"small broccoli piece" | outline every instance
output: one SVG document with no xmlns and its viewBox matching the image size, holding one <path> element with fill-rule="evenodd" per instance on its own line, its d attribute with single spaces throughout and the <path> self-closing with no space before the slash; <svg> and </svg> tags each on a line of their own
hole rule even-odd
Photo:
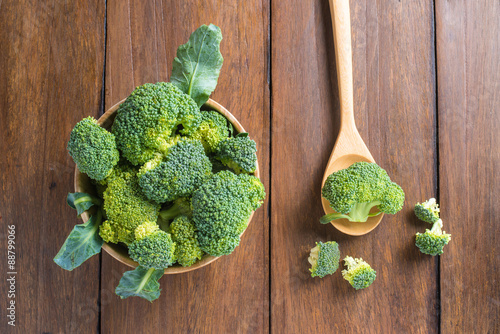
<svg viewBox="0 0 500 334">
<path fill-rule="evenodd" d="M 329 202 L 332 208 L 336 213 L 327 214 L 321 218 L 320 222 L 324 224 L 328 223 L 332 220 L 341 218 L 345 218 L 353 222 L 366 222 L 368 218 L 383 213 L 394 214 L 401 210 L 404 202 L 405 195 L 401 187 L 395 183 L 391 181 L 385 170 L 374 163 L 358 162 L 345 169 L 340 170 L 331 174 L 327 179 L 322 189 L 322 194 Z M 373 207 L 377 207 L 380 212 L 369 213 Z"/>
<path fill-rule="evenodd" d="M 334 241 L 330 241 L 325 243 L 321 242 L 316 242 L 316 246 L 312 248 L 308 260 L 312 267 L 309 269 L 312 277 L 318 277 L 323 278 L 324 276 L 333 274 L 337 270 L 339 266 L 340 257 L 340 253 L 338 244 Z"/>
<path fill-rule="evenodd" d="M 155 153 L 161 153 L 165 154 L 168 149 L 176 140 L 172 139 L 179 127 L 179 132 L 184 135 L 188 135 L 196 131 L 201 121 L 201 113 L 196 103 L 186 94 L 170 83 L 159 82 L 155 84 L 148 83 L 136 88 L 126 100 L 117 110 L 117 115 L 112 127 L 112 131 L 116 138 L 117 145 L 123 155 L 134 165 L 143 164 L 152 159 Z"/>
<path fill-rule="evenodd" d="M 223 139 L 219 144 L 217 151 L 217 156 L 223 164 L 233 169 L 237 174 L 244 173 L 251 173 L 255 172 L 257 165 L 257 157 L 256 152 L 257 150 L 255 141 L 251 140 L 246 133 L 241 133 L 234 137 Z"/>
<path fill-rule="evenodd" d="M 202 144 L 194 140 L 184 140 L 171 147 L 164 160 L 158 163 L 158 160 L 150 164 L 151 169 L 142 168 L 139 183 L 146 197 L 158 203 L 163 203 L 168 201 L 172 201 L 180 197 L 188 196 L 204 182 L 211 174 L 212 167 L 208 158 L 205 154 Z"/>
<path fill-rule="evenodd" d="M 137 226 L 141 224 L 146 220 L 151 221 L 156 221 L 160 210 L 160 205 L 149 201 L 143 194 L 139 186 L 136 174 L 138 172 L 133 168 L 124 165 L 116 168 L 108 179 L 108 185 L 103 194 L 104 205 L 103 206 L 108 220 L 103 223 L 100 228 L 100 235 L 104 241 L 115 243 L 122 242 L 128 245 L 134 240 L 134 232 Z"/>
<path fill-rule="evenodd" d="M 344 259 L 347 269 L 342 270 L 343 278 L 347 280 L 356 290 L 363 289 L 369 286 L 373 283 L 376 278 L 376 271 L 371 268 L 371 266 L 360 258 L 353 258 L 348 256 Z"/>
<path fill-rule="evenodd" d="M 216 152 L 218 146 L 221 140 L 225 139 L 229 136 L 229 132 L 226 118 L 218 112 L 214 111 L 203 111 L 202 114 L 202 120 L 198 130 L 193 133 L 190 138 L 198 140 L 202 143 L 206 153 L 208 154 L 211 153 Z"/>
<path fill-rule="evenodd" d="M 218 256 L 230 254 L 240 243 L 240 235 L 246 228 L 251 213 L 261 205 L 265 197 L 264 187 L 258 178 L 247 174 L 237 175 L 228 171 L 221 171 L 213 176 L 198 189 L 194 193 L 192 198 L 193 216 L 193 221 L 198 232 L 198 239 L 202 250 L 211 255 Z"/>
<path fill-rule="evenodd" d="M 440 213 L 439 204 L 437 203 L 435 198 L 431 198 L 423 203 L 417 203 L 414 209 L 415 215 L 421 220 L 433 224 L 440 218 Z"/>
<path fill-rule="evenodd" d="M 147 269 L 153 268 L 158 269 L 166 268 L 172 265 L 175 261 L 175 251 L 176 245 L 170 234 L 159 229 L 157 225 L 153 222 L 146 222 L 138 226 L 141 230 L 135 232 L 139 239 L 136 238 L 129 246 L 128 250 L 131 258 L 141 266 Z"/>
<path fill-rule="evenodd" d="M 186 216 L 177 216 L 170 226 L 170 231 L 173 240 L 176 244 L 175 255 L 178 263 L 184 267 L 192 266 L 197 260 L 201 260 L 203 253 L 199 245 L 196 234 L 196 229 L 192 221 Z"/>
<path fill-rule="evenodd" d="M 114 166 L 118 163 L 119 157 L 119 152 L 115 140 L 115 136 L 101 127 L 93 117 L 87 117 L 76 124 L 71 133 L 67 148 L 70 154 L 80 171 L 86 174 L 92 179 L 99 181 L 105 179 L 111 172 Z"/>
<path fill-rule="evenodd" d="M 426 229 L 425 233 L 416 233 L 416 245 L 422 253 L 434 256 L 443 254 L 443 250 L 444 246 L 448 244 L 451 239 L 451 234 L 447 234 L 442 230 L 443 224 L 441 219 L 438 219 L 434 224 L 431 230 Z"/>
</svg>

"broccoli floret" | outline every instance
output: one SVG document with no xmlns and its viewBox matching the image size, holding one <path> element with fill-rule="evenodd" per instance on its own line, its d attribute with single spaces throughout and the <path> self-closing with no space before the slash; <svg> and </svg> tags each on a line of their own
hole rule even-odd
<svg viewBox="0 0 500 334">
<path fill-rule="evenodd" d="M 322 194 L 329 202 L 332 208 L 336 213 L 327 214 L 321 218 L 320 222 L 324 224 L 328 223 L 332 220 L 341 218 L 345 218 L 353 222 L 366 222 L 368 218 L 382 213 L 394 214 L 401 210 L 404 202 L 405 195 L 401 187 L 395 183 L 391 181 L 385 170 L 374 163 L 358 162 L 345 169 L 340 170 L 331 174 L 327 179 L 322 189 Z M 380 212 L 370 213 L 370 210 L 376 206 Z"/>
<path fill-rule="evenodd" d="M 325 243 L 321 242 L 316 242 L 316 246 L 312 248 L 308 260 L 312 267 L 309 269 L 312 277 L 318 277 L 323 278 L 324 276 L 333 274 L 337 270 L 339 266 L 340 257 L 340 253 L 338 245 L 335 241 L 330 241 Z"/>
<path fill-rule="evenodd" d="M 435 198 L 431 198 L 423 203 L 417 203 L 414 208 L 415 215 L 421 220 L 429 223 L 434 224 L 440 217 L 440 213 L 439 204 L 437 203 Z"/>
<path fill-rule="evenodd" d="M 67 149 L 80 171 L 86 174 L 91 178 L 97 181 L 105 179 L 111 172 L 114 166 L 118 163 L 119 157 L 119 152 L 115 140 L 115 136 L 101 127 L 93 117 L 87 117 L 76 124 L 71 132 L 69 141 L 67 145 Z"/>
<path fill-rule="evenodd" d="M 155 153 L 165 153 L 175 140 L 171 138 L 177 130 L 184 135 L 189 135 L 197 130 L 201 120 L 201 113 L 197 105 L 190 96 L 186 95 L 173 85 L 169 83 L 160 82 L 155 84 L 148 83 L 136 88 L 126 100 L 117 110 L 117 115 L 112 127 L 112 132 L 116 136 L 117 146 L 125 157 L 134 165 L 143 164 L 152 159 Z"/>
<path fill-rule="evenodd" d="M 190 266 L 202 258 L 203 253 L 199 245 L 196 234 L 196 229 L 194 225 L 187 216 L 177 216 L 170 226 L 170 231 L 173 240 L 176 244 L 175 255 L 178 263 L 184 267 Z"/>
<path fill-rule="evenodd" d="M 258 178 L 247 174 L 237 175 L 228 171 L 221 171 L 213 176 L 198 189 L 194 193 L 192 198 L 193 216 L 193 221 L 198 231 L 198 239 L 202 250 L 211 255 L 218 256 L 230 254 L 240 243 L 240 235 L 246 228 L 251 213 L 261 205 L 265 197 L 264 187 Z"/>
<path fill-rule="evenodd" d="M 228 138 L 221 140 L 217 149 L 217 156 L 223 164 L 233 169 L 237 174 L 242 173 L 251 173 L 255 172 L 257 165 L 256 145 L 255 141 L 251 140 L 246 133 L 241 133 L 234 137 Z"/>
<path fill-rule="evenodd" d="M 425 233 L 416 233 L 416 245 L 422 253 L 434 256 L 443 254 L 443 250 L 444 246 L 448 244 L 451 239 L 451 234 L 447 234 L 442 230 L 443 224 L 441 219 L 438 219 L 434 224 L 431 230 L 426 229 Z"/>
<path fill-rule="evenodd" d="M 184 140 L 172 146 L 162 162 L 156 161 L 150 164 L 151 169 L 142 168 L 139 183 L 146 197 L 158 203 L 163 203 L 168 201 L 172 201 L 180 197 L 188 196 L 204 182 L 211 174 L 212 167 L 208 158 L 205 154 L 202 144 L 198 141 L 194 140 Z"/>
<path fill-rule="evenodd" d="M 103 206 L 108 220 L 103 223 L 100 228 L 100 234 L 104 241 L 115 243 L 122 242 L 129 245 L 134 239 L 134 232 L 137 226 L 146 220 L 151 221 L 156 221 L 160 210 L 160 205 L 149 201 L 143 194 L 139 186 L 135 169 L 125 166 L 118 166 L 108 179 L 108 185 L 103 194 L 104 205 Z"/>
<path fill-rule="evenodd" d="M 203 145 L 204 149 L 207 154 L 212 153 L 216 151 L 220 141 L 228 137 L 229 133 L 226 117 L 215 111 L 203 111 L 202 114 L 202 120 L 198 130 L 193 133 L 190 137 L 193 139 L 199 140 Z"/>
<path fill-rule="evenodd" d="M 152 268 L 161 269 L 171 266 L 175 261 L 175 253 L 176 245 L 170 234 L 159 229 L 157 225 L 153 222 L 146 222 L 138 226 L 140 230 L 136 232 L 136 239 L 130 244 L 128 249 L 130 257 L 141 266 L 148 269 Z"/>
<path fill-rule="evenodd" d="M 371 266 L 360 258 L 354 258 L 347 256 L 344 260 L 347 269 L 342 270 L 343 278 L 347 280 L 356 290 L 363 289 L 369 286 L 373 283 L 376 278 L 376 271 L 371 268 Z"/>
<path fill-rule="evenodd" d="M 146 237 L 147 236 L 152 234 L 158 230 L 159 228 L 158 224 L 154 222 L 148 221 L 144 222 L 138 226 L 136 228 L 134 232 L 135 240 L 140 240 Z"/>
</svg>

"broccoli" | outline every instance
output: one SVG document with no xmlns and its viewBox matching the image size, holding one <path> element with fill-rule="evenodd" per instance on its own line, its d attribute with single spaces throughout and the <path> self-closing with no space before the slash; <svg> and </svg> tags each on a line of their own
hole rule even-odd
<svg viewBox="0 0 500 334">
<path fill-rule="evenodd" d="M 199 141 L 193 140 L 183 140 L 172 146 L 162 162 L 158 159 L 151 163 L 146 167 L 141 168 L 140 174 L 139 183 L 146 197 L 158 203 L 163 203 L 168 201 L 172 201 L 180 197 L 188 196 L 204 182 L 211 174 L 212 167 L 208 157 L 205 155 L 203 147 Z"/>
<path fill-rule="evenodd" d="M 226 118 L 218 112 L 214 111 L 203 111 L 202 114 L 202 120 L 198 130 L 193 133 L 190 137 L 201 142 L 207 154 L 211 153 L 216 152 L 219 142 L 229 136 L 229 132 Z"/>
<path fill-rule="evenodd" d="M 327 214 L 321 218 L 320 222 L 324 224 L 328 223 L 332 220 L 341 218 L 345 218 L 353 222 L 366 222 L 368 218 L 382 213 L 394 214 L 401 210 L 404 202 L 405 195 L 401 187 L 395 183 L 391 181 L 385 170 L 374 163 L 358 162 L 345 169 L 340 170 L 329 175 L 322 189 L 322 194 L 329 202 L 332 208 L 336 213 Z M 380 212 L 370 213 L 370 210 L 376 206 Z"/>
<path fill-rule="evenodd" d="M 340 253 L 338 244 L 334 241 L 330 241 L 325 243 L 321 242 L 316 242 L 316 246 L 312 248 L 308 260 L 312 267 L 309 269 L 312 277 L 318 277 L 323 278 L 324 276 L 333 274 L 338 268 L 340 259 Z"/>
<path fill-rule="evenodd" d="M 440 213 L 439 204 L 437 203 L 435 198 L 431 198 L 423 203 L 417 203 L 414 208 L 415 215 L 421 220 L 428 223 L 434 224 L 440 217 Z"/>
<path fill-rule="evenodd" d="M 128 246 L 129 255 L 134 261 L 138 262 L 141 267 L 148 269 L 152 268 L 161 269 L 171 266 L 175 261 L 175 253 L 176 245 L 170 234 L 162 230 L 153 222 L 147 221 L 137 227 L 135 233 L 136 239 Z"/>
<path fill-rule="evenodd" d="M 115 140 L 115 136 L 101 127 L 93 117 L 87 117 L 77 123 L 71 132 L 69 141 L 67 145 L 67 149 L 80 171 L 86 174 L 92 179 L 99 181 L 104 179 L 112 172 L 113 168 L 119 161 L 119 152 Z"/>
<path fill-rule="evenodd" d="M 246 228 L 251 213 L 261 205 L 265 197 L 264 187 L 258 178 L 247 174 L 237 175 L 229 171 L 221 171 L 213 176 L 198 189 L 194 193 L 192 198 L 193 218 L 194 225 L 198 231 L 198 239 L 201 249 L 210 255 L 217 256 L 230 254 L 240 243 L 240 235 Z"/>
<path fill-rule="evenodd" d="M 177 130 L 184 135 L 190 135 L 197 130 L 201 121 L 201 113 L 197 105 L 190 96 L 186 95 L 173 85 L 169 83 L 160 82 L 155 84 L 148 83 L 136 88 L 126 100 L 117 110 L 117 115 L 112 127 L 112 131 L 116 138 L 117 145 L 123 155 L 134 165 L 143 164 L 152 159 L 155 153 L 166 153 L 171 145 L 175 143 L 175 135 Z"/>
<path fill-rule="evenodd" d="M 251 173 L 255 172 L 257 166 L 256 143 L 248 137 L 248 133 L 241 133 L 234 137 L 228 138 L 221 140 L 217 149 L 217 157 L 223 164 L 233 169 L 237 174 L 244 173 Z"/>
<path fill-rule="evenodd" d="M 128 245 L 134 240 L 134 231 L 136 227 L 146 220 L 151 221 L 156 221 L 160 210 L 160 205 L 149 201 L 143 194 L 139 186 L 136 174 L 136 169 L 128 166 L 118 166 L 108 179 L 108 185 L 103 194 L 104 203 L 103 207 L 107 216 L 107 220 L 103 222 L 100 228 L 100 235 L 104 241 L 115 243 L 122 242 Z"/>
<path fill-rule="evenodd" d="M 434 256 L 443 254 L 443 250 L 444 246 L 448 244 L 451 239 L 451 235 L 446 233 L 442 230 L 443 224 L 441 219 L 438 219 L 434 224 L 431 230 L 426 229 L 425 233 L 416 233 L 416 245 L 422 253 Z"/>
<path fill-rule="evenodd" d="M 371 266 L 360 258 L 353 258 L 348 256 L 344 259 L 347 270 L 342 270 L 342 274 L 343 278 L 347 280 L 356 290 L 363 289 L 369 286 L 373 283 L 376 278 L 376 271 L 371 268 Z"/>
<path fill-rule="evenodd" d="M 178 263 L 184 267 L 190 266 L 202 258 L 203 253 L 199 245 L 196 234 L 196 229 L 194 225 L 187 216 L 177 216 L 170 226 L 170 231 L 173 240 L 176 244 L 175 255 Z"/>
</svg>

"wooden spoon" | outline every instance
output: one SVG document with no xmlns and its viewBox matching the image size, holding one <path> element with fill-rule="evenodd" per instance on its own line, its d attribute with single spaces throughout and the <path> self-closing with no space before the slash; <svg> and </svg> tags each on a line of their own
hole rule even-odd
<svg viewBox="0 0 500 334">
<path fill-rule="evenodd" d="M 354 163 L 362 161 L 367 162 L 375 162 L 371 154 L 359 134 L 355 125 L 353 110 L 353 81 L 350 18 L 349 0 L 330 0 L 330 5 L 333 27 L 337 72 L 339 92 L 341 123 L 338 137 L 328 162 L 322 182 L 322 187 L 328 176 L 334 172 L 348 167 Z M 349 235 L 357 236 L 365 234 L 374 229 L 381 221 L 383 214 L 374 217 L 370 217 L 366 222 L 351 222 L 346 219 L 338 219 L 331 221 L 332 225 L 342 232 Z M 330 206 L 328 200 L 322 197 L 322 204 L 326 214 L 335 212 Z"/>
</svg>

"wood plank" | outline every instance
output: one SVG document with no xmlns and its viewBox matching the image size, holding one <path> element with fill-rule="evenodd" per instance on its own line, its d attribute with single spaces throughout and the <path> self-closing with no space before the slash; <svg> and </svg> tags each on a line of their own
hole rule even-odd
<svg viewBox="0 0 500 334">
<path fill-rule="evenodd" d="M 272 150 L 271 257 L 271 332 L 276 333 L 326 333 L 330 332 L 409 333 L 433 333 L 438 332 L 437 259 L 425 256 L 414 246 L 414 234 L 426 227 L 412 215 L 412 206 L 418 201 L 436 194 L 435 70 L 433 28 L 433 6 L 431 2 L 351 1 L 355 118 L 361 135 L 376 160 L 406 192 L 406 202 L 402 211 L 395 216 L 386 215 L 379 227 L 369 234 L 361 237 L 349 237 L 338 232 L 331 226 L 321 226 L 318 221 L 323 214 L 320 199 L 321 178 L 338 131 L 339 111 L 332 29 L 328 1 L 272 1 Z M 336 240 L 340 245 L 342 256 L 350 255 L 365 258 L 377 271 L 378 279 L 366 290 L 354 291 L 339 273 L 322 279 L 309 277 L 307 258 L 309 251 L 317 240 Z"/>
<path fill-rule="evenodd" d="M 500 140 L 498 135 L 500 120 L 500 20 L 500 3 L 494 0 L 477 2 L 465 1 L 438 1 L 436 3 L 436 20 L 438 84 L 440 187 L 441 212 L 445 230 L 452 234 L 452 239 L 441 257 L 441 329 L 443 333 L 455 332 L 472 333 L 500 333 L 500 291 L 498 284 L 500 241 L 497 225 L 500 214 L 498 206 L 500 180 L 498 174 L 500 163 Z"/>
<path fill-rule="evenodd" d="M 212 97 L 234 114 L 257 142 L 262 180 L 269 189 L 269 90 L 267 82 L 268 10 L 267 2 L 250 1 L 246 2 L 230 1 L 221 6 L 217 1 L 126 1 L 107 1 L 108 18 L 106 78 L 106 109 L 125 97 L 137 86 L 146 82 L 167 81 L 177 46 L 186 42 L 192 32 L 202 24 L 214 23 L 221 28 L 224 38 L 221 45 L 224 62 L 217 88 Z M 108 254 L 103 254 L 102 279 L 102 333 L 120 333 L 136 332 L 139 327 L 143 333 L 163 333 L 167 329 L 173 332 L 197 332 L 201 330 L 212 333 L 268 332 L 268 307 L 269 294 L 268 285 L 268 220 L 267 201 L 254 217 L 239 246 L 232 255 L 223 257 L 209 266 L 186 274 L 165 276 L 160 281 L 162 293 L 159 299 L 151 304 L 146 301 L 135 298 L 120 300 L 113 292 L 123 272 L 130 269 L 114 261 Z"/>
<path fill-rule="evenodd" d="M 0 266 L 4 271 L 0 286 L 3 293 L 0 332 L 37 333 L 63 333 L 98 332 L 99 257 L 95 257 L 72 272 L 63 271 L 52 260 L 75 224 L 82 222 L 65 203 L 66 194 L 73 191 L 73 175 L 74 165 L 65 148 L 72 127 L 85 116 L 98 115 L 101 96 L 104 53 L 104 4 L 100 1 L 68 2 L 19 1 L 1 2 L 0 19 L 0 104 L 0 213 L 2 225 L 0 241 Z M 7 263 L 7 224 L 16 225 L 16 328 L 7 325 L 6 310 L 8 301 L 6 279 Z"/>
</svg>

